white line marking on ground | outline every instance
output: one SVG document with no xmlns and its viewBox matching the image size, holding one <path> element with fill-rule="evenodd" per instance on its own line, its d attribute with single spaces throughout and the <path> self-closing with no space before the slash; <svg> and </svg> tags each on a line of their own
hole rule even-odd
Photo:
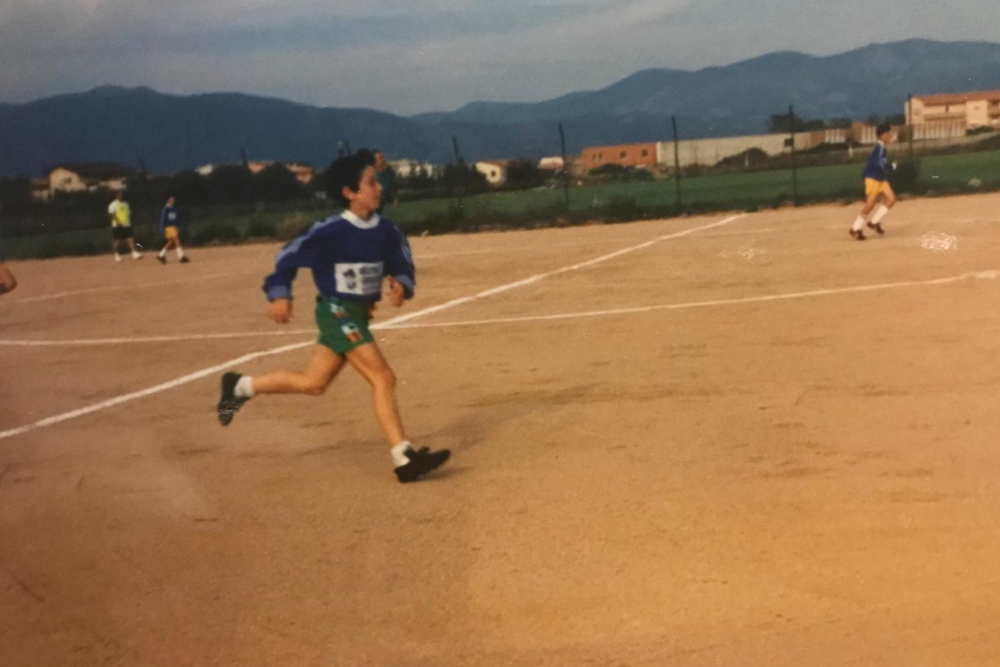
<svg viewBox="0 0 1000 667">
<path fill-rule="evenodd" d="M 258 337 L 271 337 L 287 335 L 303 335 L 316 333 L 316 328 L 310 329 L 290 329 L 265 332 L 245 332 L 206 334 L 174 335 L 166 336 L 130 337 L 89 339 L 39 340 L 6 340 L 0 339 L 0 346 L 19 347 L 79 346 L 91 346 L 172 342 L 183 342 L 205 340 L 221 340 Z"/>
<path fill-rule="evenodd" d="M 683 303 L 597 311 L 587 311 L 560 314 L 435 323 L 399 324 L 392 324 L 384 328 L 391 329 L 424 328 L 439 328 L 486 325 L 567 319 L 639 313 L 661 310 L 675 310 L 795 299 L 918 286 L 947 284 L 972 279 L 995 279 L 1000 275 L 999 271 L 978 271 L 950 277 L 920 281 L 910 281 L 838 288 L 833 288 L 801 292 L 730 299 Z"/>
<path fill-rule="evenodd" d="M 261 352 L 252 353 L 194 373 L 132 393 L 127 394 L 89 406 L 44 419 L 25 426 L 0 432 L 0 440 L 22 434 L 37 429 L 49 426 L 151 395 L 203 378 L 241 363 L 247 362 L 261 357 L 279 354 L 301 348 L 314 343 L 309 341 L 284 346 Z"/>
<path fill-rule="evenodd" d="M 50 417 L 24 426 L 0 432 L 0 440 L 36 430 L 162 392 L 203 378 L 254 359 L 283 353 L 315 344 L 314 339 L 305 342 L 287 345 L 265 351 L 249 354 L 146 389 L 124 395 L 82 408 Z M 600 257 L 487 290 L 470 297 L 466 297 L 397 317 L 372 326 L 372 330 L 390 328 L 395 324 L 503 292 L 521 286 L 534 283 L 547 277 L 583 268 L 648 247 L 658 242 L 681 237 L 700 231 L 725 225 L 746 215 L 737 214 L 716 222 L 670 234 L 660 236 L 646 242 L 607 254 Z"/>
<path fill-rule="evenodd" d="M 99 287 L 68 291 L 16 299 L 12 303 L 29 303 L 78 296 L 86 294 L 109 292 L 126 291 L 133 289 L 153 288 L 164 287 L 176 284 L 209 280 L 244 275 L 251 272 L 241 272 L 200 276 L 168 281 Z"/>
</svg>

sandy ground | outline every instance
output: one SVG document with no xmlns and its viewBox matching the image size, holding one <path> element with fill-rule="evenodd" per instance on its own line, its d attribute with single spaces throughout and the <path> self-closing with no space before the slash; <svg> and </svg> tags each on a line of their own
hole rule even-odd
<svg viewBox="0 0 1000 667">
<path fill-rule="evenodd" d="M 263 397 L 250 402 L 226 430 L 215 422 L 219 370 L 120 404 L 105 403 L 258 352 L 312 339 L 311 278 L 300 275 L 298 317 L 284 330 L 266 320 L 260 287 L 276 245 L 201 250 L 189 265 L 110 261 L 109 257 L 13 263 L 22 286 L 0 300 L 0 659 L 4 667 L 181 666 L 720 665 L 1000 665 L 1000 410 L 1000 278 L 1000 195 L 901 202 L 887 221 L 888 235 L 858 244 L 845 233 L 856 207 L 833 206 L 761 212 L 710 227 L 727 216 L 549 230 L 412 239 L 419 270 L 419 296 L 399 312 L 381 308 L 378 321 L 479 295 L 377 333 L 397 374 L 405 423 L 416 444 L 453 449 L 448 468 L 418 484 L 398 485 L 371 410 L 367 385 L 348 369 L 323 397 Z M 250 374 L 303 365 L 311 351 L 308 347 L 239 364 Z M 56 423 L 40 422 L 90 405 L 103 408 Z M 534 277 L 503 292 L 482 292 Z"/>
</svg>

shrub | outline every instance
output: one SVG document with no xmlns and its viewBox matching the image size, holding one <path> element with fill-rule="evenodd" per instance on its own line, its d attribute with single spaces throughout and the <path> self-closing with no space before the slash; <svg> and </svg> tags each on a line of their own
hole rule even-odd
<svg viewBox="0 0 1000 667">
<path fill-rule="evenodd" d="M 232 224 L 214 222 L 206 225 L 193 234 L 191 238 L 192 245 L 204 245 L 213 242 L 228 242 L 239 241 L 242 237 L 238 228 Z"/>
<path fill-rule="evenodd" d="M 244 238 L 248 239 L 259 238 L 277 238 L 278 224 L 279 223 L 261 220 L 252 220 L 247 227 L 244 234 Z"/>
<path fill-rule="evenodd" d="M 918 188 L 918 182 L 920 170 L 920 162 L 916 159 L 905 159 L 897 165 L 897 168 L 890 173 L 889 178 L 890 183 L 894 191 L 902 193 L 908 193 L 916 192 Z"/>
<path fill-rule="evenodd" d="M 277 225 L 274 234 L 279 240 L 286 242 L 295 238 L 305 231 L 314 220 L 303 212 L 298 211 L 285 216 Z"/>
</svg>

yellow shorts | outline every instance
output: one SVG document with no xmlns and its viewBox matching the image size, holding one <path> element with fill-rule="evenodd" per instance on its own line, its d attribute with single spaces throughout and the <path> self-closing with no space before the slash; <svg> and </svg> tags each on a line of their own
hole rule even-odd
<svg viewBox="0 0 1000 667">
<path fill-rule="evenodd" d="M 887 196 L 892 196 L 893 194 L 891 187 L 888 181 L 880 181 L 869 178 L 864 178 L 865 192 L 865 196 L 869 199 L 883 193 Z"/>
<path fill-rule="evenodd" d="M 179 229 L 175 226 L 168 226 L 164 228 L 164 235 L 166 240 L 171 241 L 178 241 L 180 237 L 179 236 Z"/>
</svg>

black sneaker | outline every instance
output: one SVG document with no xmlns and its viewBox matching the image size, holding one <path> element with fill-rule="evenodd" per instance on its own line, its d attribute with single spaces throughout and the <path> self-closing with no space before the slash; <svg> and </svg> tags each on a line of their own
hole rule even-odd
<svg viewBox="0 0 1000 667">
<path fill-rule="evenodd" d="M 869 221 L 867 225 L 869 228 L 874 230 L 880 235 L 885 233 L 880 224 L 881 223 L 873 223 Z"/>
<path fill-rule="evenodd" d="M 221 397 L 217 408 L 218 420 L 224 427 L 230 424 L 235 414 L 248 399 L 235 396 L 236 384 L 242 376 L 237 373 L 230 372 L 223 374 L 221 382 Z"/>
<path fill-rule="evenodd" d="M 180 263 L 184 264 L 185 263 L 190 263 L 191 260 L 186 256 L 185 256 L 180 259 Z"/>
<path fill-rule="evenodd" d="M 854 239 L 861 241 L 865 240 L 866 238 L 861 230 L 854 231 L 856 230 L 851 229 L 849 233 Z"/>
<path fill-rule="evenodd" d="M 405 465 L 397 466 L 394 470 L 400 483 L 406 483 L 415 481 L 425 474 L 430 472 L 444 464 L 450 458 L 450 451 L 446 449 L 437 451 L 432 451 L 425 447 L 418 450 L 409 449 L 406 453 L 408 461 Z"/>
<path fill-rule="evenodd" d="M 158 254 L 157 258 L 160 263 L 165 265 L 167 264 L 167 260 L 165 256 L 159 256 Z"/>
</svg>

